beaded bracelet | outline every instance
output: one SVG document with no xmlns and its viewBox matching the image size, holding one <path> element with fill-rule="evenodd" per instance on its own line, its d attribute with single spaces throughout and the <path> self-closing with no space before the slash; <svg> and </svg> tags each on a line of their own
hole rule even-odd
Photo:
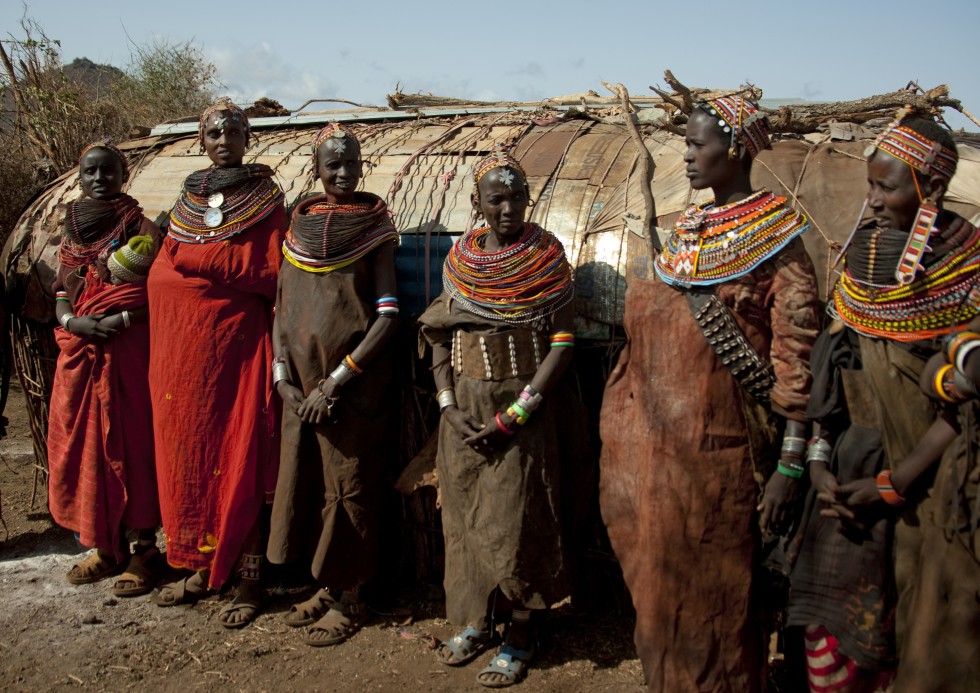
<svg viewBox="0 0 980 693">
<path fill-rule="evenodd" d="M 885 469 L 878 473 L 876 480 L 878 491 L 884 501 L 890 505 L 897 506 L 901 505 L 905 502 L 905 498 L 898 493 L 894 488 L 892 484 L 892 470 Z"/>
<path fill-rule="evenodd" d="M 376 300 L 376 311 L 379 316 L 388 317 L 398 317 L 400 313 L 397 297 L 391 296 L 386 296 Z"/>
<path fill-rule="evenodd" d="M 442 389 L 437 393 L 436 398 L 441 412 L 451 406 L 458 406 L 457 400 L 455 394 L 454 387 L 447 387 Z"/>
<path fill-rule="evenodd" d="M 501 419 L 500 413 L 499 412 L 495 414 L 495 420 L 497 424 L 499 430 L 509 436 L 514 436 L 515 432 L 504 425 Z"/>
<path fill-rule="evenodd" d="M 68 332 L 68 324 L 71 319 L 77 317 L 74 313 L 70 312 L 65 312 L 59 317 L 59 321 L 62 327 Z"/>
<path fill-rule="evenodd" d="M 543 396 L 539 393 L 529 384 L 517 395 L 522 402 L 522 406 L 529 412 L 534 412 L 540 405 L 543 400 Z"/>
<path fill-rule="evenodd" d="M 790 466 L 784 465 L 782 461 L 777 463 L 777 471 L 785 476 L 795 479 L 800 479 L 804 473 L 804 469 L 802 467 Z"/>
<path fill-rule="evenodd" d="M 70 299 L 66 291 L 58 291 L 55 295 L 55 301 L 63 301 L 70 303 Z"/>
</svg>

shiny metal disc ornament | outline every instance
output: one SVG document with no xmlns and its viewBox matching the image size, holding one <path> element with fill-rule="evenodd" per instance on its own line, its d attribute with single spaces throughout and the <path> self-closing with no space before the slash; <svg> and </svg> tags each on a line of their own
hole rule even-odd
<svg viewBox="0 0 980 693">
<path fill-rule="evenodd" d="M 208 208 L 220 208 L 224 201 L 224 195 L 220 192 L 216 192 L 209 196 L 208 201 Z"/>
<path fill-rule="evenodd" d="M 204 223 L 210 228 L 215 228 L 221 225 L 223 221 L 223 214 L 221 210 L 217 208 L 209 208 L 204 216 Z"/>
</svg>

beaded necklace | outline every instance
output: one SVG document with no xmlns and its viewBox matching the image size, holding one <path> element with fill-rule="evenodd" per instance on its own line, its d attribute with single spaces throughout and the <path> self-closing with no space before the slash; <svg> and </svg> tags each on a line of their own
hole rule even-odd
<svg viewBox="0 0 980 693">
<path fill-rule="evenodd" d="M 773 256 L 791 240 L 809 229 L 809 223 L 803 215 L 786 206 L 786 198 L 762 190 L 740 201 L 715 208 L 713 202 L 688 208 L 677 221 L 673 230 L 655 264 L 656 271 L 662 280 L 671 285 L 683 287 L 716 284 L 743 276 Z"/>
<path fill-rule="evenodd" d="M 925 255 L 925 265 L 909 285 L 894 282 L 894 268 L 904 245 L 905 232 L 899 239 L 892 239 L 892 232 L 869 228 L 858 230 L 845 258 L 845 268 L 834 289 L 831 313 L 863 335 L 903 342 L 927 340 L 946 334 L 980 314 L 980 231 L 961 218 L 934 233 L 930 241 L 934 248 Z M 893 281 L 886 285 L 879 278 L 890 277 Z"/>
<path fill-rule="evenodd" d="M 125 194 L 121 195 L 111 200 L 96 200 L 89 198 L 84 198 L 69 204 L 65 217 L 63 238 L 59 251 L 59 260 L 64 267 L 73 268 L 89 265 L 106 256 L 125 239 L 128 229 L 135 223 L 140 223 L 142 219 L 142 210 L 135 199 Z"/>
<path fill-rule="evenodd" d="M 553 235 L 536 224 L 526 222 L 521 239 L 505 249 L 490 253 L 483 250 L 491 228 L 475 229 L 457 240 L 446 259 L 443 276 L 444 288 L 450 298 L 457 301 L 469 312 L 490 319 L 515 324 L 529 323 L 553 314 L 573 298 L 571 271 L 561 243 Z"/>
<path fill-rule="evenodd" d="M 212 168 L 192 173 L 185 180 L 183 191 L 171 212 L 168 236 L 185 243 L 210 243 L 228 239 L 268 216 L 285 197 L 272 178 L 273 170 L 261 163 L 226 169 Z"/>
<path fill-rule="evenodd" d="M 320 195 L 303 201 L 294 211 L 291 224 L 283 244 L 283 253 L 286 260 L 304 271 L 316 273 L 326 273 L 351 265 L 385 242 L 398 240 L 398 234 L 385 202 L 373 193 L 355 193 L 355 203 L 346 205 L 333 204 L 326 201 L 326 195 Z"/>
</svg>

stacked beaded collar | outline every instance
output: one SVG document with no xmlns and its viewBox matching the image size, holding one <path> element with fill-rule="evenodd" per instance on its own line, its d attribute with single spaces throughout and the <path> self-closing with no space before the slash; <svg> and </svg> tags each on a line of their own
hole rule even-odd
<svg viewBox="0 0 980 693">
<path fill-rule="evenodd" d="M 896 283 L 893 269 L 904 247 L 907 233 L 866 226 L 858 230 L 845 256 L 845 268 L 835 287 L 830 311 L 860 334 L 902 342 L 926 340 L 948 334 L 980 313 L 980 230 L 958 217 L 950 215 L 940 229 L 932 234 L 930 242 L 933 248 L 923 258 L 924 268 L 919 271 L 912 282 L 906 285 Z"/>
<path fill-rule="evenodd" d="M 486 239 L 490 232 L 489 226 L 473 230 L 456 241 L 446 259 L 443 276 L 444 288 L 451 300 L 456 300 L 468 311 L 479 316 L 512 324 L 529 323 L 551 315 L 570 302 L 573 296 L 571 272 L 562 244 L 553 235 L 536 224 L 526 222 L 523 235 L 519 241 L 501 251 L 489 253 L 484 250 Z"/>
<path fill-rule="evenodd" d="M 398 240 L 398 235 L 385 201 L 372 193 L 359 192 L 354 195 L 355 203 L 346 205 L 328 203 L 324 194 L 303 201 L 294 211 L 290 228 L 287 232 L 283 247 L 284 258 L 293 265 L 307 272 L 322 273 L 334 271 L 352 264 L 386 242 Z"/>
<path fill-rule="evenodd" d="M 202 244 L 224 240 L 233 236 L 268 216 L 284 197 L 277 184 L 272 180 L 273 170 L 264 164 L 249 164 L 231 168 L 210 168 L 192 173 L 185 180 L 182 193 L 170 214 L 169 236 L 181 242 Z"/>
<path fill-rule="evenodd" d="M 710 202 L 700 206 L 692 206 L 681 215 L 655 264 L 656 272 L 663 281 L 671 285 L 682 287 L 709 285 L 728 281 L 745 275 L 773 256 L 789 242 L 809 228 L 809 223 L 803 215 L 787 207 L 785 198 L 762 190 L 743 200 L 717 208 Z"/>
<path fill-rule="evenodd" d="M 98 200 L 84 198 L 69 204 L 66 214 L 63 239 L 59 251 L 59 260 L 64 267 L 74 268 L 91 264 L 101 257 L 103 259 L 125 239 L 129 228 L 142 222 L 142 210 L 135 199 L 125 194 L 121 195 L 111 200 Z"/>
</svg>

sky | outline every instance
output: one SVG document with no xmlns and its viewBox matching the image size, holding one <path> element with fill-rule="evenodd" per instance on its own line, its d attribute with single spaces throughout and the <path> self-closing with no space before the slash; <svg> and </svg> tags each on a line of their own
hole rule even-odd
<svg viewBox="0 0 980 693">
<path fill-rule="evenodd" d="M 799 98 L 815 101 L 849 100 L 897 90 L 912 80 L 927 89 L 943 83 L 980 119 L 980 1 L 968 0 L 773 2 L 614 0 L 539 2 L 503 0 L 317 2 L 300 0 L 217 2 L 177 0 L 102 0 L 88 4 L 65 0 L 4 1 L 0 6 L 0 39 L 22 36 L 18 23 L 25 10 L 52 39 L 60 39 L 65 63 L 79 57 L 123 67 L 129 62 L 132 44 L 193 42 L 216 67 L 221 93 L 245 104 L 267 95 L 293 110 L 309 99 L 341 98 L 380 106 L 399 83 L 403 91 L 485 100 L 534 100 L 592 90 L 606 96 L 602 82 L 623 83 L 634 95 L 652 95 L 648 85 L 662 85 L 665 68 L 689 86 L 729 89 L 751 81 L 769 98 Z M 952 127 L 971 126 L 962 116 L 949 116 Z"/>
</svg>

